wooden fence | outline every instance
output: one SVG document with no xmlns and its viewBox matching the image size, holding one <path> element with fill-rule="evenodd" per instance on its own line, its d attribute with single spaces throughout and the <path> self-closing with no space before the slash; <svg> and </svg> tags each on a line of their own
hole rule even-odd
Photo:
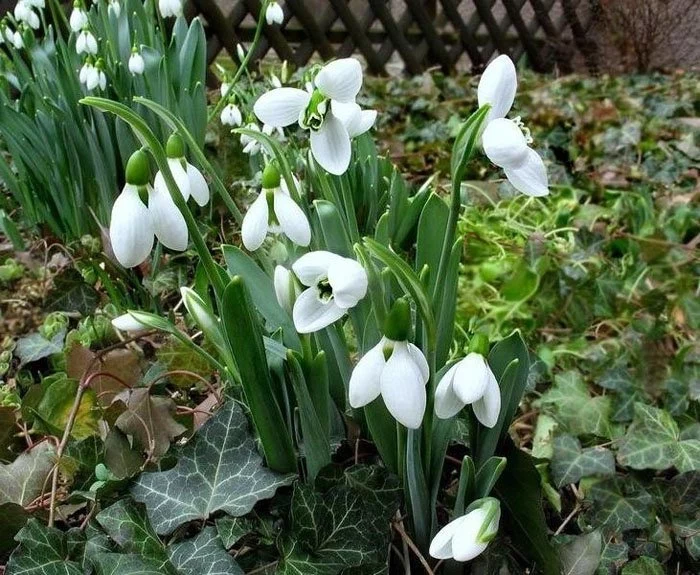
<svg viewBox="0 0 700 575">
<path fill-rule="evenodd" d="M 598 51 L 591 32 L 599 0 L 280 0 L 285 16 L 282 26 L 266 26 L 263 39 L 253 57 L 260 59 L 272 52 L 282 59 L 301 67 L 317 56 L 324 60 L 360 53 L 372 73 L 384 74 L 389 66 L 397 67 L 410 74 L 416 74 L 437 65 L 444 71 L 480 71 L 496 53 L 508 54 L 516 60 L 526 56 L 529 65 L 537 71 L 550 72 L 556 67 L 562 74 L 572 71 L 573 62 L 580 57 L 591 72 L 598 72 Z M 248 45 L 252 39 L 261 7 L 261 0 L 186 0 L 186 14 L 190 19 L 199 15 L 204 19 L 208 40 L 208 57 L 211 64 L 224 49 L 234 60 L 238 60 L 236 47 L 240 43 Z M 0 15 L 14 5 L 14 0 L 0 0 Z M 66 10 L 70 9 L 72 2 L 66 2 Z"/>
<path fill-rule="evenodd" d="M 505 53 L 517 60 L 525 56 L 531 68 L 546 73 L 556 68 L 563 73 L 572 71 L 572 63 L 578 54 L 592 72 L 598 71 L 597 48 L 590 34 L 598 0 L 283 0 L 285 22 L 280 26 L 265 26 L 265 36 L 254 57 L 259 60 L 272 51 L 282 59 L 301 67 L 317 56 L 324 60 L 358 53 L 363 56 L 370 71 L 377 74 L 385 73 L 388 65 L 397 64 L 410 74 L 417 74 L 429 67 L 438 66 L 445 72 L 459 70 L 480 71 L 496 53 Z M 201 15 L 206 23 L 209 40 L 209 56 L 212 61 L 224 49 L 237 61 L 236 44 L 250 42 L 261 7 L 261 0 L 190 0 L 188 16 Z"/>
</svg>

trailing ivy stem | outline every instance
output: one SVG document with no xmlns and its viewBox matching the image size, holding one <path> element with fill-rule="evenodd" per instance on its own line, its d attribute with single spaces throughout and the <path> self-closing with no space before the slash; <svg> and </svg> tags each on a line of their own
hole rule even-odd
<svg viewBox="0 0 700 575">
<path fill-rule="evenodd" d="M 53 528 L 55 517 L 55 507 L 58 485 L 58 479 L 61 459 L 65 450 L 78 414 L 82 398 L 92 379 L 101 373 L 97 372 L 84 379 L 79 383 L 75 399 L 68 417 L 62 438 L 56 449 L 56 458 L 52 473 L 51 494 L 50 494 L 48 526 Z"/>
<path fill-rule="evenodd" d="M 243 60 L 235 73 L 230 85 L 232 89 L 239 79 L 242 73 L 247 70 L 247 66 L 258 46 L 259 41 L 262 35 L 263 26 L 265 22 L 265 13 L 270 0 L 264 0 L 261 6 L 257 25 L 253 41 Z M 211 123 L 219 114 L 228 100 L 224 95 L 218 101 L 208 118 L 208 123 Z"/>
</svg>

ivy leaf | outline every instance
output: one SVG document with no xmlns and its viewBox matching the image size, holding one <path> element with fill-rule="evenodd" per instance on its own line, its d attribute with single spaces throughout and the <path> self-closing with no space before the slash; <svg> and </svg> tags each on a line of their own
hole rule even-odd
<svg viewBox="0 0 700 575">
<path fill-rule="evenodd" d="M 243 572 L 233 559 L 226 551 L 214 527 L 207 527 L 195 537 L 170 546 L 168 552 L 171 562 L 182 575 L 243 575 Z"/>
<path fill-rule="evenodd" d="M 181 451 L 176 466 L 165 472 L 143 473 L 131 491 L 135 499 L 145 504 L 152 524 L 158 533 L 167 534 L 183 523 L 197 519 L 206 519 L 219 509 L 237 517 L 248 513 L 258 500 L 271 497 L 279 487 L 290 484 L 294 476 L 277 474 L 262 466 L 263 461 L 248 430 L 248 423 L 240 407 L 233 401 L 228 401 L 199 431 Z"/>
<path fill-rule="evenodd" d="M 99 303 L 100 299 L 99 293 L 90 285 L 85 282 L 80 273 L 76 270 L 71 268 L 54 278 L 54 288 L 48 296 L 45 305 L 49 311 L 59 311 L 79 313 L 84 316 L 88 315 L 93 312 Z"/>
<path fill-rule="evenodd" d="M 700 507 L 700 472 L 695 471 L 679 474 L 669 480 L 657 479 L 655 484 L 668 510 L 673 516 L 694 515 Z"/>
<path fill-rule="evenodd" d="M 22 366 L 62 352 L 67 329 L 62 328 L 49 340 L 39 333 L 33 333 L 18 340 L 14 352 L 16 356 L 20 359 L 20 366 Z"/>
<path fill-rule="evenodd" d="M 114 401 L 122 401 L 126 406 L 127 410 L 120 414 L 114 425 L 127 435 L 132 435 L 145 452 L 149 453 L 153 458 L 160 458 L 168 451 L 171 441 L 186 431 L 185 427 L 174 420 L 175 404 L 171 398 L 151 396 L 149 388 L 137 388 L 126 390 L 116 396 Z"/>
<path fill-rule="evenodd" d="M 14 503 L 4 503 L 0 505 L 0 517 L 2 517 L 0 524 L 0 557 L 15 548 L 16 544 L 14 537 L 24 526 L 30 517 L 23 507 Z"/>
<path fill-rule="evenodd" d="M 25 507 L 40 496 L 43 490 L 46 479 L 53 469 L 54 465 L 54 448 L 49 442 L 45 441 L 38 444 L 29 451 L 18 456 L 12 463 L 0 466 L 0 504 L 7 503 L 14 503 Z"/>
<path fill-rule="evenodd" d="M 122 499 L 99 513 L 95 518 L 109 536 L 127 553 L 133 553 L 159 564 L 163 568 L 167 567 L 168 560 L 165 548 L 150 525 L 144 505 L 136 503 L 129 499 Z"/>
<path fill-rule="evenodd" d="M 46 527 L 36 519 L 32 518 L 27 523 L 25 527 L 15 536 L 19 545 L 10 557 L 6 570 L 8 574 L 37 575 L 84 575 L 80 564 L 71 560 L 69 542 L 66 534 L 54 528 Z"/>
<path fill-rule="evenodd" d="M 62 434 L 68 421 L 78 390 L 78 382 L 66 377 L 62 377 L 51 383 L 46 390 L 36 408 L 36 413 L 42 423 L 48 426 L 50 432 Z M 82 440 L 92 436 L 97 435 L 100 416 L 95 392 L 90 389 L 85 389 L 70 435 L 77 440 Z"/>
<path fill-rule="evenodd" d="M 588 514 L 588 521 L 597 528 L 607 527 L 614 531 L 623 531 L 631 529 L 643 529 L 650 525 L 652 517 L 653 498 L 635 479 L 628 477 L 624 478 L 615 476 L 596 483 L 590 488 L 590 498 L 593 504 Z"/>
<path fill-rule="evenodd" d="M 397 478 L 382 469 L 365 466 L 354 466 L 346 471 L 337 484 L 322 493 L 300 482 L 295 484 L 290 513 L 290 525 L 281 542 L 283 558 L 279 568 L 279 574 L 312 575 L 338 574 L 348 569 L 361 567 L 372 572 L 380 565 L 386 565 L 386 550 L 390 540 L 390 521 L 399 504 L 399 486 Z"/>
<path fill-rule="evenodd" d="M 618 451 L 618 461 L 621 465 L 637 469 L 652 469 L 663 470 L 674 466 L 681 472 L 690 471 L 700 469 L 700 441 L 696 439 L 681 440 L 678 426 L 669 413 L 661 409 L 641 403 L 636 403 L 633 422 L 624 438 L 621 440 Z"/>
<path fill-rule="evenodd" d="M 622 569 L 622 575 L 664 575 L 664 570 L 662 565 L 656 560 L 650 557 L 642 557 L 631 562 Z"/>
<path fill-rule="evenodd" d="M 254 530 L 254 525 L 249 519 L 238 517 L 225 516 L 215 521 L 217 532 L 223 544 L 225 549 L 229 549 L 239 541 L 243 537 Z"/>
<path fill-rule="evenodd" d="M 554 450 L 551 465 L 551 469 L 554 481 L 557 487 L 561 488 L 565 485 L 578 482 L 581 478 L 596 475 L 612 475 L 615 471 L 615 458 L 610 450 L 600 447 L 593 447 L 582 449 L 580 441 L 571 435 L 564 435 L 554 438 Z"/>
<path fill-rule="evenodd" d="M 593 531 L 593 532 L 576 537 L 571 541 L 560 548 L 559 553 L 562 567 L 561 571 L 562 575 L 593 575 L 596 571 L 601 559 L 602 541 L 601 535 L 599 531 Z"/>
<path fill-rule="evenodd" d="M 163 575 L 162 566 L 158 561 L 150 560 L 144 557 L 134 554 L 104 553 L 96 553 L 92 559 L 97 575 Z"/>
<path fill-rule="evenodd" d="M 610 423 L 612 404 L 609 396 L 600 396 L 592 397 L 587 386 L 580 373 L 573 371 L 569 371 L 556 376 L 553 387 L 541 396 L 536 404 L 552 415 L 564 426 L 567 431 L 576 436 L 588 434 L 608 438 L 612 438 L 612 427 Z"/>
<path fill-rule="evenodd" d="M 597 575 L 616 575 L 619 571 L 620 567 L 628 561 L 629 549 L 628 545 L 624 542 L 617 543 L 611 538 L 603 547 L 599 566 L 597 570 Z"/>
<path fill-rule="evenodd" d="M 635 402 L 643 401 L 645 397 L 643 391 L 626 368 L 615 367 L 605 372 L 596 383 L 602 387 L 615 391 L 613 405 L 612 421 L 619 422 L 628 422 L 633 418 Z"/>
</svg>

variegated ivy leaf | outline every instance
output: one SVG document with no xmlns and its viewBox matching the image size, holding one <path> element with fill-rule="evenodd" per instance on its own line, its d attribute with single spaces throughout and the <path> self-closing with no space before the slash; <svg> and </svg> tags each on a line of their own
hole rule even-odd
<svg viewBox="0 0 700 575">
<path fill-rule="evenodd" d="M 295 484 L 290 513 L 290 525 L 281 542 L 282 559 L 278 572 L 284 575 L 328 575 L 341 573 L 369 573 L 382 572 L 382 566 L 386 567 L 386 552 L 390 539 L 390 520 L 399 505 L 399 487 L 397 479 L 382 469 L 363 466 L 356 466 L 347 470 L 337 483 L 322 493 L 306 485 L 299 483 Z"/>
<path fill-rule="evenodd" d="M 601 447 L 593 447 L 582 449 L 581 444 L 578 439 L 570 435 L 563 435 L 555 438 L 553 456 L 551 463 L 552 476 L 558 488 L 568 484 L 578 482 L 581 478 L 596 475 L 613 475 L 615 470 L 615 460 L 611 451 Z"/>
<path fill-rule="evenodd" d="M 621 440 L 618 451 L 618 461 L 621 465 L 637 469 L 651 469 L 662 470 L 674 467 L 681 472 L 691 471 L 700 469 L 700 439 L 681 439 L 678 426 L 670 414 L 664 410 L 641 403 L 636 403 L 633 422 L 624 438 Z"/>
<path fill-rule="evenodd" d="M 167 549 L 171 562 L 182 575 L 243 575 L 243 572 L 230 555 L 226 552 L 220 539 L 214 527 L 207 527 L 195 537 L 172 545 Z"/>
<path fill-rule="evenodd" d="M 612 439 L 613 431 L 610 419 L 612 412 L 612 405 L 610 396 L 598 396 L 592 397 L 588 387 L 579 372 L 572 371 L 556 375 L 554 385 L 536 403 L 540 407 L 555 418 L 560 424 L 562 431 L 567 431 L 573 435 L 580 435 L 589 434 Z"/>
<path fill-rule="evenodd" d="M 622 575 L 664 575 L 665 572 L 663 567 L 657 560 L 650 557 L 641 557 L 626 565 L 622 570 Z"/>
<path fill-rule="evenodd" d="M 615 476 L 598 482 L 591 487 L 588 499 L 592 500 L 592 505 L 587 514 L 587 520 L 595 528 L 608 528 L 613 531 L 623 531 L 631 529 L 643 529 L 650 525 L 653 517 L 653 498 L 637 481 L 630 477 L 623 478 Z"/>
<path fill-rule="evenodd" d="M 163 571 L 161 563 L 157 561 L 135 554 L 103 553 L 97 553 L 92 560 L 97 575 L 162 575 L 171 571 Z"/>
<path fill-rule="evenodd" d="M 562 575 L 594 575 L 601 560 L 602 538 L 599 531 L 594 531 L 590 533 L 579 535 L 559 549 L 559 554 L 561 562 L 561 571 Z"/>
<path fill-rule="evenodd" d="M 28 505 L 42 493 L 47 477 L 54 467 L 54 448 L 52 444 L 46 441 L 37 445 L 29 451 L 20 455 L 11 463 L 0 466 L 0 504 L 7 503 L 13 503 L 23 506 Z"/>
<path fill-rule="evenodd" d="M 240 516 L 249 512 L 257 501 L 271 497 L 279 487 L 291 484 L 293 475 L 281 475 L 263 467 L 263 461 L 248 430 L 248 422 L 240 407 L 233 401 L 228 401 L 197 433 L 189 443 L 180 451 L 177 464 L 172 469 L 163 472 L 143 473 L 132 488 L 132 494 L 137 501 L 144 502 L 151 522 L 157 533 L 166 534 L 188 521 L 206 519 L 214 512 L 222 510 L 234 516 Z"/>
<path fill-rule="evenodd" d="M 612 537 L 603 545 L 600 562 L 595 575 L 614 575 L 618 573 L 621 566 L 625 564 L 628 560 L 629 550 L 629 546 L 623 541 L 617 542 Z"/>
<path fill-rule="evenodd" d="M 152 528 L 148 519 L 144 505 L 136 503 L 129 499 L 123 499 L 97 514 L 96 519 L 112 540 L 118 544 L 124 553 L 133 553 L 157 565 L 166 573 L 175 573 L 169 567 L 167 554 L 164 546 Z"/>
<path fill-rule="evenodd" d="M 68 536 L 57 529 L 46 527 L 36 519 L 32 518 L 16 536 L 19 545 L 12 554 L 6 567 L 6 574 L 11 575 L 83 575 L 83 570 L 78 562 L 71 560 Z"/>
</svg>

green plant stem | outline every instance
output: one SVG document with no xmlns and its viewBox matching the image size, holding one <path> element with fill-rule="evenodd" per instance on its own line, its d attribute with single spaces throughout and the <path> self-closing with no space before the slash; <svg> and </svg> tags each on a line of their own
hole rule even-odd
<svg viewBox="0 0 700 575">
<path fill-rule="evenodd" d="M 242 73 L 247 70 L 247 66 L 257 48 L 259 40 L 262 34 L 263 27 L 265 22 L 265 13 L 270 0 L 264 0 L 261 6 L 255 33 L 251 46 L 233 77 L 230 84 L 232 89 L 239 79 Z M 211 123 L 220 113 L 229 98 L 221 97 L 215 106 L 208 118 L 208 123 Z"/>
</svg>

